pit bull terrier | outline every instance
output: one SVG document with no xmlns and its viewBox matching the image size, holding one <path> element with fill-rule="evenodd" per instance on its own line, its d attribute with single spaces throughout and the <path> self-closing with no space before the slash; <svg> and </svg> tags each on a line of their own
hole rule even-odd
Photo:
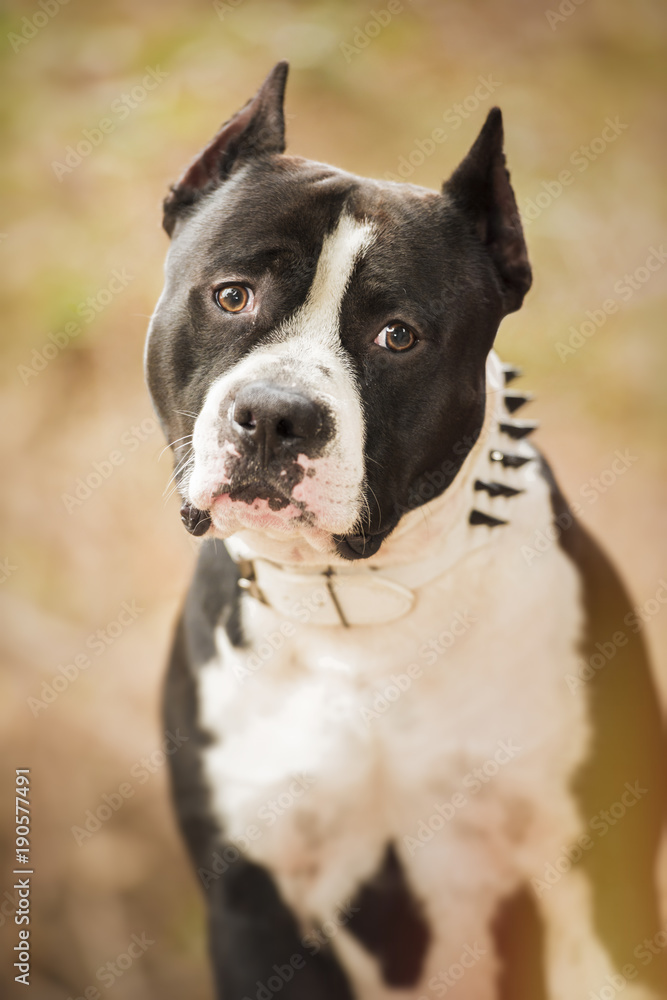
<svg viewBox="0 0 667 1000">
<path fill-rule="evenodd" d="M 146 354 L 147 383 L 173 454 L 183 522 L 204 542 L 176 635 L 164 700 L 166 726 L 189 736 L 170 762 L 178 820 L 204 891 L 217 996 L 231 1000 L 423 1000 L 453 994 L 460 1000 L 603 1000 L 622 992 L 625 1000 L 667 998 L 664 952 L 667 934 L 659 913 L 654 874 L 665 797 L 661 718 L 640 631 L 613 567 L 577 521 L 530 436 L 535 423 L 515 415 L 530 397 L 514 387 L 517 370 L 501 363 L 492 347 L 501 319 L 519 308 L 532 282 L 526 247 L 504 156 L 501 112 L 493 108 L 471 150 L 440 191 L 359 177 L 328 165 L 285 154 L 283 103 L 287 64 L 278 64 L 251 101 L 228 121 L 172 188 L 164 204 L 164 226 L 171 239 L 163 292 L 151 321 Z"/>
</svg>

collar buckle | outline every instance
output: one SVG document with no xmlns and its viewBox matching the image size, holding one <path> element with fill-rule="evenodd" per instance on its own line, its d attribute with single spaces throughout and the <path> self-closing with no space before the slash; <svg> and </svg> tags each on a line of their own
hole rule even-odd
<svg viewBox="0 0 667 1000">
<path fill-rule="evenodd" d="M 241 559 L 237 563 L 239 574 L 237 584 L 240 589 L 265 605 L 269 604 L 258 583 L 253 560 Z"/>
</svg>

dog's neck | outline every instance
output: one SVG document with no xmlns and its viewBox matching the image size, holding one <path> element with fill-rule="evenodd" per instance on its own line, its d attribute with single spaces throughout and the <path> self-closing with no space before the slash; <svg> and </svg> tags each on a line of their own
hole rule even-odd
<svg viewBox="0 0 667 1000">
<path fill-rule="evenodd" d="M 325 624 L 372 624 L 400 617 L 411 608 L 415 591 L 436 579 L 471 552 L 492 542 L 494 530 L 501 530 L 508 520 L 507 509 L 512 497 L 525 491 L 523 466 L 537 456 L 535 450 L 523 439 L 534 425 L 512 419 L 505 390 L 509 374 L 493 351 L 488 358 L 486 372 L 487 402 L 482 430 L 453 482 L 440 496 L 405 514 L 376 555 L 357 563 L 321 552 L 304 541 L 275 539 L 250 532 L 242 532 L 225 541 L 228 551 L 241 568 L 242 584 L 255 596 L 290 618 L 289 610 L 311 594 L 327 592 L 313 621 Z"/>
</svg>

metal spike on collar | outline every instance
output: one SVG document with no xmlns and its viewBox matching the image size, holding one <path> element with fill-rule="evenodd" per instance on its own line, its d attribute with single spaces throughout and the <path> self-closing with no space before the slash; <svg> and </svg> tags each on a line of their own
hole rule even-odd
<svg viewBox="0 0 667 1000">
<path fill-rule="evenodd" d="M 485 525 L 491 527 L 506 525 L 508 522 L 502 519 L 496 518 L 475 509 L 473 509 L 469 515 L 469 523 L 474 526 L 479 525 Z"/>
<path fill-rule="evenodd" d="M 533 421 L 513 422 L 500 422 L 499 429 L 515 440 L 519 440 L 525 438 L 537 429 L 538 423 Z"/>
<path fill-rule="evenodd" d="M 505 485 L 494 481 L 488 482 L 477 479 L 474 484 L 475 491 L 485 491 L 492 497 L 514 497 L 524 492 L 524 490 Z"/>
<path fill-rule="evenodd" d="M 502 364 L 502 371 L 504 378 L 505 385 L 508 385 L 523 374 L 522 370 L 518 367 L 510 364 Z"/>
<path fill-rule="evenodd" d="M 533 459 L 531 457 L 508 454 L 494 448 L 489 455 L 490 461 L 496 463 L 502 463 L 503 467 L 508 468 L 519 468 Z"/>
<path fill-rule="evenodd" d="M 524 405 L 534 399 L 531 393 L 523 393 L 509 392 L 504 394 L 504 400 L 505 406 L 509 413 L 512 414 L 518 410 Z"/>
</svg>

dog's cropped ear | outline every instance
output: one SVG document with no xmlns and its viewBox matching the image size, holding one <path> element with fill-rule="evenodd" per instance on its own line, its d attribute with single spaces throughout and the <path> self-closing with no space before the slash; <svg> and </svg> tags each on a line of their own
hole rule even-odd
<svg viewBox="0 0 667 1000">
<path fill-rule="evenodd" d="M 272 153 L 282 153 L 285 148 L 283 105 L 288 63 L 282 60 L 273 68 L 255 96 L 221 128 L 211 141 L 187 168 L 164 201 L 163 226 L 170 236 L 180 210 L 195 203 L 201 195 L 213 189 L 233 171 L 236 166 L 254 157 Z"/>
<path fill-rule="evenodd" d="M 517 310 L 531 285 L 532 276 L 518 210 L 503 152 L 503 128 L 501 110 L 496 107 L 491 110 L 477 139 L 468 154 L 443 187 L 443 194 L 448 195 L 469 217 L 474 224 L 481 240 L 492 257 L 501 281 L 505 313 Z"/>
</svg>

